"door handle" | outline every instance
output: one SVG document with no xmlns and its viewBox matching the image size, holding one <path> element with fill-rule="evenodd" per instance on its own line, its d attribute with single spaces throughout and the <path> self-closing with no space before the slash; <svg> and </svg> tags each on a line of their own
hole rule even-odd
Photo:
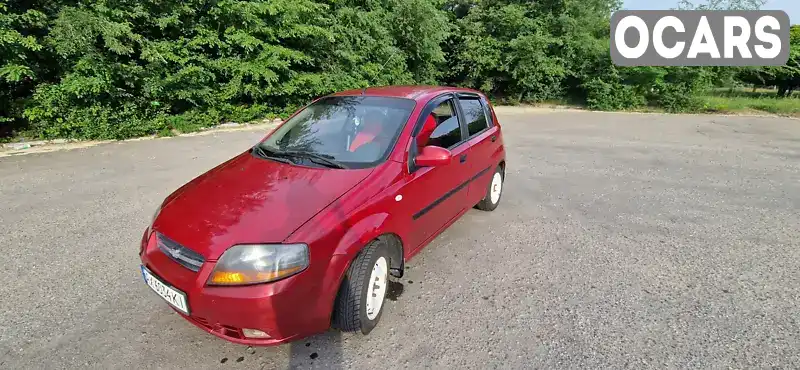
<svg viewBox="0 0 800 370">
<path fill-rule="evenodd" d="M 491 142 L 495 142 L 497 138 L 497 137 L 498 136 L 494 135 L 492 136 L 491 137 Z"/>
<path fill-rule="evenodd" d="M 466 162 L 467 156 L 466 154 L 462 154 L 460 157 L 460 162 L 462 163 Z"/>
</svg>

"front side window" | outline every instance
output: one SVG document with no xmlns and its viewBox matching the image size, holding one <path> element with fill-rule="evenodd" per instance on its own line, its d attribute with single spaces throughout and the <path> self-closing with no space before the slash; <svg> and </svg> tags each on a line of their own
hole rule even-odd
<svg viewBox="0 0 800 370">
<path fill-rule="evenodd" d="M 450 148 L 460 142 L 462 138 L 458 118 L 453 104 L 453 100 L 449 99 L 439 104 L 432 112 L 423 124 L 423 128 L 417 138 L 417 141 L 420 147 L 428 145 L 437 146 L 444 148 Z"/>
<path fill-rule="evenodd" d="M 303 109 L 257 146 L 265 155 L 292 159 L 305 158 L 319 165 L 330 165 L 331 161 L 348 168 L 362 168 L 376 164 L 386 158 L 393 147 L 398 135 L 416 105 L 413 100 L 399 98 L 360 96 L 336 96 L 323 98 Z"/>
<path fill-rule="evenodd" d="M 468 129 L 469 136 L 472 137 L 488 127 L 485 111 L 482 103 L 479 98 L 473 98 L 470 97 L 466 98 L 460 98 L 459 100 L 464 113 Z"/>
</svg>

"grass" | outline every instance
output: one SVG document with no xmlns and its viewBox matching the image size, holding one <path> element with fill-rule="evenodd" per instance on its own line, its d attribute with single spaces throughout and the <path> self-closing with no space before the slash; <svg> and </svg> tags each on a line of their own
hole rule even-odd
<svg viewBox="0 0 800 370">
<path fill-rule="evenodd" d="M 687 113 L 697 113 L 748 114 L 769 114 L 783 116 L 800 117 L 800 92 L 794 92 L 792 96 L 784 98 L 777 97 L 777 89 L 759 88 L 755 90 L 751 88 L 718 88 L 697 96 L 701 104 L 696 110 L 687 111 Z M 586 108 L 585 103 L 572 100 L 563 99 L 532 103 L 531 105 L 542 107 L 554 107 L 562 106 L 573 107 L 581 109 Z M 658 107 L 644 106 L 624 111 L 639 112 L 664 112 L 663 108 Z M 500 101 L 499 104 L 516 105 Z"/>
<path fill-rule="evenodd" d="M 751 89 L 721 89 L 708 92 L 700 97 L 705 111 L 709 112 L 728 113 L 767 113 L 786 116 L 800 117 L 800 93 L 794 93 L 792 97 L 781 98 L 777 97 L 777 91 L 768 89 L 758 89 L 754 91 Z"/>
</svg>

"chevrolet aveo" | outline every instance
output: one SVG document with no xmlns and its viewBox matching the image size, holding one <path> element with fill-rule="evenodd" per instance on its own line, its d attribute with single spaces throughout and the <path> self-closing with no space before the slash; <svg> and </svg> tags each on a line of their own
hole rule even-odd
<svg viewBox="0 0 800 370">
<path fill-rule="evenodd" d="M 250 345 L 275 345 L 321 332 L 331 327 L 368 334 L 380 320 L 390 277 L 402 278 L 405 262 L 472 207 L 491 212 L 500 202 L 506 165 L 502 134 L 494 109 L 482 93 L 467 89 L 442 87 L 394 86 L 340 92 L 315 100 L 281 124 L 256 145 L 185 184 L 162 202 L 143 236 L 140 249 L 141 271 L 145 282 L 187 321 L 212 334 L 233 342 Z"/>
</svg>

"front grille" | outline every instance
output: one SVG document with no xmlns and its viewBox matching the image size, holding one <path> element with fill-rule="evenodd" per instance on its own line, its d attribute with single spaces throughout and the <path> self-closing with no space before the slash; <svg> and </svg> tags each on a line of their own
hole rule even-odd
<svg viewBox="0 0 800 370">
<path fill-rule="evenodd" d="M 174 261 L 186 268 L 196 272 L 198 271 L 204 262 L 204 258 L 199 254 L 187 248 L 159 233 L 156 233 L 157 237 L 157 245 L 162 252 Z"/>
</svg>

